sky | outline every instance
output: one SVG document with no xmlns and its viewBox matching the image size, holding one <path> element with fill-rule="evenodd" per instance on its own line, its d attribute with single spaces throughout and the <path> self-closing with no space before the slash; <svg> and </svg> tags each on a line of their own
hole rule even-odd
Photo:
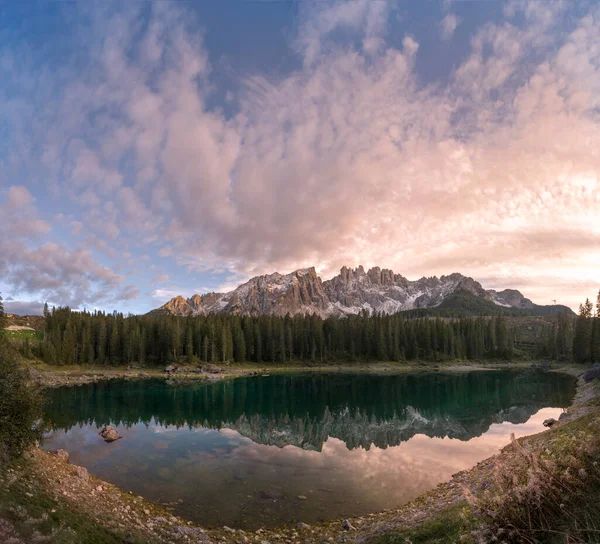
<svg viewBox="0 0 600 544">
<path fill-rule="evenodd" d="M 139 313 L 151 310 L 177 295 L 229 290 L 252 276 L 314 266 L 324 280 L 334 276 L 342 265 L 390 268 L 410 279 L 458 272 L 476 278 L 486 288 L 515 288 L 539 304 L 561 303 L 575 308 L 600 288 L 600 4 L 582 1 L 347 1 L 101 2 L 25 1 L 0 3 L 0 290 L 9 313 L 40 313 L 43 304 Z"/>
</svg>

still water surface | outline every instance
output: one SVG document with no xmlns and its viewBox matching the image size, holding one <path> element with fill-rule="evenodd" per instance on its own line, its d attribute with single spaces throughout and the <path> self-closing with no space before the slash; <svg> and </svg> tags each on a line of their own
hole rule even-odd
<svg viewBox="0 0 600 544">
<path fill-rule="evenodd" d="M 51 390 L 47 395 L 46 418 L 53 428 L 43 447 L 68 449 L 73 463 L 87 467 L 90 472 L 126 490 L 172 507 L 176 513 L 205 525 L 250 528 L 358 515 L 400 505 L 495 453 L 510 440 L 510 433 L 522 436 L 543 430 L 542 421 L 548 417 L 556 417 L 572 400 L 576 386 L 571 378 L 553 373 L 489 372 L 382 375 L 350 374 L 291 374 L 243 378 L 225 382 L 170 385 L 163 380 L 115 381 Z M 115 426 L 124 438 L 108 445 L 97 434 L 104 424 Z"/>
</svg>

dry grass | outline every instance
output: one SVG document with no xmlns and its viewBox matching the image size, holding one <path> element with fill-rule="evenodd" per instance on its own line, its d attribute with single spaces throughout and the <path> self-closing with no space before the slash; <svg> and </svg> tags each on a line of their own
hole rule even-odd
<svg viewBox="0 0 600 544">
<path fill-rule="evenodd" d="M 568 424 L 552 432 L 545 448 L 533 448 L 513 438 L 510 455 L 500 456 L 495 468 L 495 485 L 481 496 L 475 497 L 466 489 L 465 494 L 479 522 L 479 529 L 470 534 L 476 542 L 485 543 L 491 542 L 541 544 L 571 544 L 600 542 L 600 421 L 589 416 L 573 424 L 577 426 L 567 430 Z"/>
</svg>

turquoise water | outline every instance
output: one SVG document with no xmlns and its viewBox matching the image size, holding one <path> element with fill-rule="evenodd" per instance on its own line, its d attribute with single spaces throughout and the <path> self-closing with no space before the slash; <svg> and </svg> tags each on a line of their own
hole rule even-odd
<svg viewBox="0 0 600 544">
<path fill-rule="evenodd" d="M 162 380 L 114 381 L 52 390 L 47 393 L 46 420 L 54 429 L 43 443 L 47 449 L 67 448 L 73 463 L 87 467 L 90 472 L 122 488 L 173 508 L 174 512 L 204 525 L 252 528 L 359 515 L 403 504 L 492 454 L 509 442 L 511 432 L 518 436 L 543 431 L 542 420 L 558 416 L 574 397 L 575 385 L 571 378 L 552 373 L 516 372 L 473 372 L 454 374 L 429 373 L 388 375 L 331 373 L 261 376 L 211 383 L 171 385 Z M 103 424 L 112 424 L 124 438 L 108 445 L 97 434 Z"/>
</svg>

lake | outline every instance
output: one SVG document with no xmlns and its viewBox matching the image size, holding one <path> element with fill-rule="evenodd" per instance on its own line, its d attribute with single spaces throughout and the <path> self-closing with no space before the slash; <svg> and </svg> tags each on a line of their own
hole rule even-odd
<svg viewBox="0 0 600 544">
<path fill-rule="evenodd" d="M 85 466 L 91 473 L 122 488 L 172 508 L 174 512 L 206 526 L 226 526 L 249 529 L 298 522 L 312 523 L 325 519 L 355 516 L 401 505 L 498 451 L 509 442 L 511 433 L 521 436 L 541 431 L 543 419 L 559 416 L 575 395 L 575 380 L 557 373 L 502 371 L 482 371 L 466 373 L 365 374 L 353 373 L 280 374 L 239 378 L 221 382 L 174 386 L 162 380 L 114 381 L 48 390 L 45 411 L 47 422 L 52 428 L 43 445 L 46 449 L 67 449 L 74 464 Z M 124 438 L 107 444 L 97 433 L 104 424 L 112 424 Z"/>
</svg>

